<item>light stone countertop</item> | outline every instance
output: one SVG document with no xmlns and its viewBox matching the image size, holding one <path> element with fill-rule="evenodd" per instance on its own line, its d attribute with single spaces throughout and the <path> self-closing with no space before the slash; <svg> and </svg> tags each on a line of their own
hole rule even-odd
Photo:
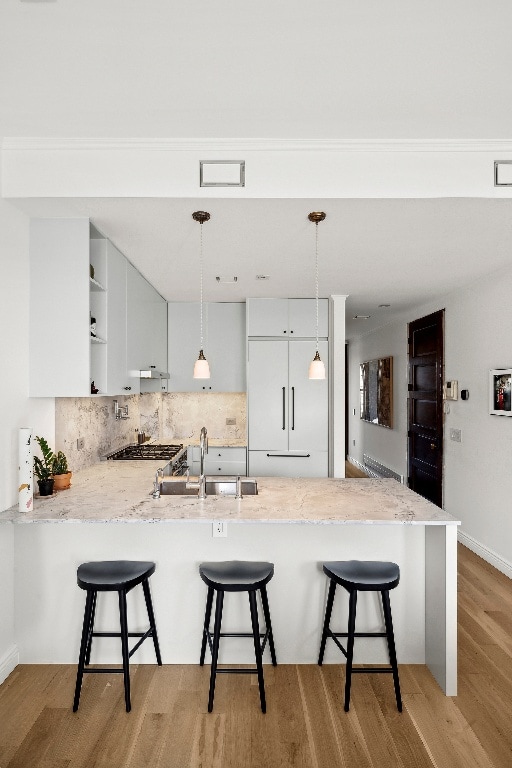
<svg viewBox="0 0 512 768">
<path fill-rule="evenodd" d="M 34 497 L 34 511 L 20 514 L 16 506 L 0 514 L 0 522 L 28 523 L 37 522 L 115 522 L 119 523 L 142 522 L 181 522 L 202 523 L 217 520 L 243 523 L 380 524 L 457 525 L 459 521 L 393 479 L 278 478 L 268 477 L 257 478 L 259 494 L 238 500 L 231 496 L 211 496 L 202 501 L 195 496 L 162 496 L 158 499 L 152 499 L 153 480 L 160 461 L 104 461 L 73 474 L 71 488 L 48 497 Z"/>
</svg>

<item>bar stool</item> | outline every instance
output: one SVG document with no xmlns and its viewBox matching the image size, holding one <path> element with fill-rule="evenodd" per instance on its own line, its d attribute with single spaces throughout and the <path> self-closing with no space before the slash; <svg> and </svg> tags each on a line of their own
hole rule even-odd
<svg viewBox="0 0 512 768">
<path fill-rule="evenodd" d="M 331 637 L 347 659 L 344 709 L 348 713 L 350 701 L 351 675 L 355 673 L 393 673 L 397 709 L 402 712 L 402 704 L 391 611 L 389 595 L 389 591 L 398 585 L 400 578 L 399 566 L 393 562 L 363 561 L 352 560 L 343 562 L 327 562 L 323 564 L 323 570 L 330 580 L 325 617 L 321 641 L 318 664 L 322 665 L 327 637 Z M 379 591 L 381 595 L 386 631 L 374 633 L 355 632 L 356 608 L 358 591 Z M 390 667 L 361 667 L 353 668 L 353 657 L 354 641 L 355 637 L 386 637 L 389 651 Z M 348 633 L 334 632 L 329 628 L 336 588 L 338 584 L 344 587 L 349 593 Z M 338 640 L 339 636 L 348 638 L 346 650 Z"/>
<path fill-rule="evenodd" d="M 208 712 L 212 712 L 214 698 L 216 677 L 217 673 L 251 674 L 257 671 L 261 708 L 262 712 L 266 713 L 266 705 L 262 659 L 262 655 L 268 640 L 273 666 L 277 664 L 276 660 L 266 586 L 274 574 L 274 564 L 266 562 L 228 561 L 224 562 L 207 562 L 200 564 L 199 571 L 201 578 L 208 586 L 200 661 L 200 666 L 204 665 L 207 641 L 212 655 L 208 708 Z M 219 642 L 221 637 L 253 637 L 256 662 L 256 668 L 245 668 L 241 669 L 225 668 L 218 669 Z M 221 631 L 224 592 L 248 592 L 252 627 L 252 632 L 225 633 Z M 260 592 L 266 627 L 265 633 L 260 633 L 256 595 L 256 591 Z M 213 601 L 214 592 L 216 592 L 216 605 L 213 638 L 209 628 Z"/>
<path fill-rule="evenodd" d="M 73 708 L 74 713 L 78 710 L 83 676 L 84 673 L 122 673 L 124 677 L 126 712 L 131 711 L 130 688 L 129 659 L 147 638 L 152 637 L 158 665 L 162 664 L 149 585 L 149 578 L 155 571 L 155 563 L 134 561 L 104 561 L 80 564 L 77 570 L 77 582 L 79 587 L 87 592 Z M 94 627 L 97 593 L 117 591 L 119 599 L 120 625 L 120 632 L 94 632 Z M 121 637 L 121 643 L 123 668 L 99 668 L 89 667 L 93 637 Z M 142 584 L 150 626 L 146 632 L 128 632 L 126 594 L 139 584 Z M 140 639 L 129 652 L 128 645 L 128 637 L 139 637 Z"/>
</svg>

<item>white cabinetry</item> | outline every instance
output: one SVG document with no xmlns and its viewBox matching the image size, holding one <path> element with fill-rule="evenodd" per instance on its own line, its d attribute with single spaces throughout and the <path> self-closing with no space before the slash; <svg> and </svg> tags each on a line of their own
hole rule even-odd
<svg viewBox="0 0 512 768">
<path fill-rule="evenodd" d="M 247 336 L 252 337 L 259 337 L 314 338 L 316 334 L 316 299 L 265 299 L 253 298 L 247 300 Z M 328 334 L 328 300 L 322 298 L 319 302 L 319 337 L 327 338 Z"/>
<path fill-rule="evenodd" d="M 169 351 L 168 356 L 170 377 L 168 385 L 169 391 L 178 392 L 246 392 L 245 359 L 246 342 L 245 321 L 245 303 L 208 302 L 203 305 L 203 320 L 204 352 L 210 367 L 211 379 L 193 379 L 194 362 L 198 358 L 200 339 L 200 306 L 198 302 L 174 302 L 168 304 L 168 327 Z"/>
<path fill-rule="evenodd" d="M 166 379 L 140 379 L 139 372 L 143 369 L 148 369 L 152 366 L 158 371 L 167 371 L 167 303 L 146 279 L 127 261 L 127 368 L 133 380 L 132 391 L 160 391 L 167 388 Z"/>
<path fill-rule="evenodd" d="M 33 219 L 30 223 L 30 359 L 29 394 L 35 397 L 91 396 L 91 381 L 98 390 L 98 395 L 116 395 L 139 390 L 139 369 L 148 366 L 148 358 L 155 353 L 157 338 L 162 352 L 157 362 L 164 371 L 166 367 L 166 303 L 129 263 L 113 244 L 97 231 L 88 219 Z M 128 275 L 133 270 L 145 284 L 144 290 L 151 294 L 152 300 L 144 303 L 144 319 L 142 323 L 133 318 L 135 302 L 128 286 Z M 135 337 L 138 347 L 145 352 L 136 355 L 132 341 Z M 91 318 L 95 318 L 95 336 L 91 332 Z M 135 336 L 133 329 L 143 326 L 143 332 Z M 150 312 L 147 305 L 158 305 L 158 310 Z M 128 365 L 136 360 L 138 365 Z"/>
<path fill-rule="evenodd" d="M 74 396 L 86 396 L 91 394 L 91 380 L 105 394 L 107 384 L 106 353 L 107 329 L 106 306 L 106 255 L 105 240 L 91 227 L 88 219 L 33 219 L 30 223 L 30 257 L 29 356 L 29 395 L 37 397 Z M 90 337 L 90 316 L 96 317 L 96 339 Z M 90 279 L 90 264 L 95 269 L 95 280 Z"/>
<path fill-rule="evenodd" d="M 248 345 L 248 424 L 249 474 L 256 476 L 277 476 L 326 477 L 328 472 L 328 380 L 308 380 L 308 367 L 315 353 L 315 341 L 301 341 L 250 339 Z M 327 373 L 328 346 L 326 341 L 320 341 L 319 346 L 320 355 L 326 366 Z"/>
<path fill-rule="evenodd" d="M 236 446 L 219 446 L 217 447 L 209 447 L 208 453 L 205 454 L 204 471 L 206 475 L 234 475 L 247 476 L 247 470 L 246 447 Z M 191 446 L 188 450 L 188 461 L 191 474 L 197 476 L 200 472 L 200 450 L 199 446 Z"/>
</svg>

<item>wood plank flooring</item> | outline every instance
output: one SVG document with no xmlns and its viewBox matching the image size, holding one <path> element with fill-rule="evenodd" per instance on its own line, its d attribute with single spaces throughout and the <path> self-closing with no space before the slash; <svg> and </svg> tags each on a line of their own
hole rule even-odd
<svg viewBox="0 0 512 768">
<path fill-rule="evenodd" d="M 74 665 L 18 666 L 0 688 L 0 768 L 292 768 L 511 768 L 512 762 L 512 582 L 464 547 L 459 546 L 459 696 L 446 698 L 424 666 L 400 665 L 404 713 L 396 711 L 391 675 L 358 675 L 354 678 L 350 713 L 344 713 L 342 704 L 344 673 L 342 665 L 301 665 L 265 666 L 268 714 L 261 714 L 254 676 L 219 676 L 213 714 L 206 711 L 209 667 L 168 665 L 161 668 L 145 665 L 132 667 L 132 713 L 125 713 L 121 675 L 86 675 L 78 714 L 71 713 L 75 674 Z"/>
</svg>

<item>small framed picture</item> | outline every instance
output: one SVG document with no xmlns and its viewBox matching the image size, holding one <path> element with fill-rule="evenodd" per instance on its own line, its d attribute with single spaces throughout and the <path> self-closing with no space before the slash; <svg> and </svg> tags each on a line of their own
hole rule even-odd
<svg viewBox="0 0 512 768">
<path fill-rule="evenodd" d="M 490 371 L 489 406 L 491 415 L 512 416 L 511 396 L 512 374 L 512 369 L 495 369 Z"/>
</svg>

